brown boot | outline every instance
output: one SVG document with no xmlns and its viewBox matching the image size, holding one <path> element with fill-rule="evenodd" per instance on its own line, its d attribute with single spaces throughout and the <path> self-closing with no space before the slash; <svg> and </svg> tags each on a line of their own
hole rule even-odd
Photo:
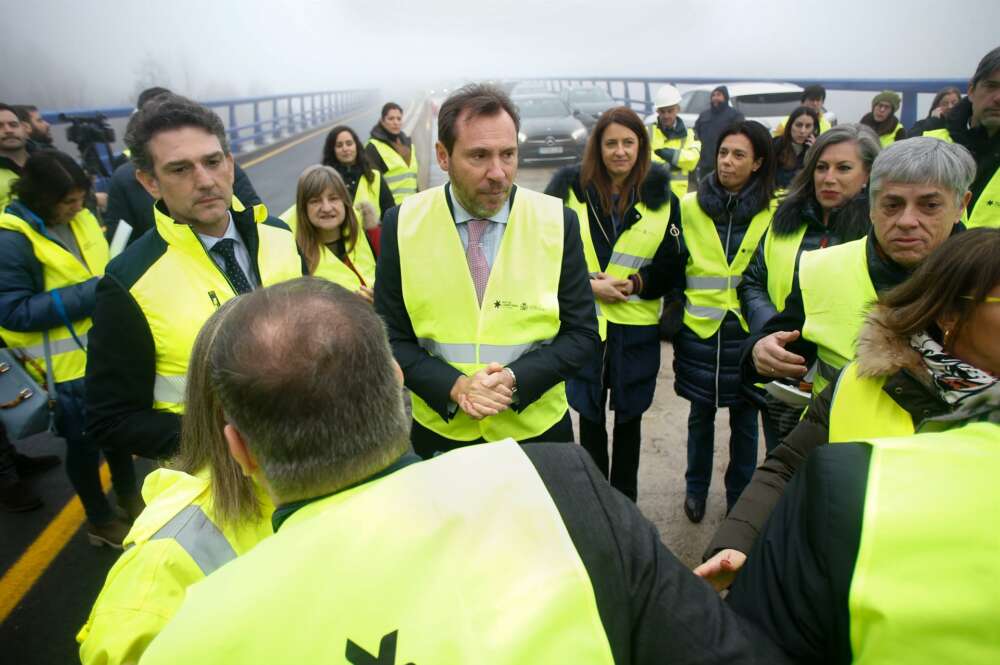
<svg viewBox="0 0 1000 665">
<path fill-rule="evenodd" d="M 37 509 L 43 505 L 42 500 L 21 480 L 19 479 L 11 485 L 0 487 L 0 508 L 7 512 L 25 512 Z"/>
<path fill-rule="evenodd" d="M 120 518 L 116 517 L 109 522 L 99 525 L 88 522 L 87 527 L 88 542 L 95 547 L 108 546 L 119 550 L 123 550 L 123 542 L 130 529 L 130 525 L 125 521 Z"/>
<path fill-rule="evenodd" d="M 145 508 L 145 504 L 140 494 L 118 497 L 118 505 L 125 513 L 127 517 L 127 521 L 131 523 L 135 521 Z"/>
</svg>

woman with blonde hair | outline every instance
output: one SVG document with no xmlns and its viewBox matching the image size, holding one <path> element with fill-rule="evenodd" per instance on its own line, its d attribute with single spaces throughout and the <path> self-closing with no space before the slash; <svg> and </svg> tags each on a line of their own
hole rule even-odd
<svg viewBox="0 0 1000 665">
<path fill-rule="evenodd" d="M 368 302 L 372 302 L 375 276 L 375 256 L 366 235 L 362 234 L 349 192 L 341 176 L 331 166 L 315 165 L 306 169 L 299 178 L 296 197 L 296 209 L 300 213 L 295 233 L 297 243 L 306 265 L 307 274 L 327 279 L 356 293 Z"/>
<path fill-rule="evenodd" d="M 225 420 L 219 400 L 210 387 L 208 358 L 217 332 L 236 297 L 222 306 L 205 324 L 194 343 L 186 387 L 186 411 L 183 418 L 179 454 L 166 468 L 154 470 L 145 480 L 142 493 L 147 505 L 124 540 L 126 551 L 113 566 L 86 623 L 77 636 L 83 665 L 108 665 L 137 662 L 147 647 L 179 608 L 187 588 L 237 556 L 241 556 L 272 532 L 270 516 L 274 508 L 268 495 L 250 477 L 246 477 L 229 455 L 223 432 Z"/>
</svg>

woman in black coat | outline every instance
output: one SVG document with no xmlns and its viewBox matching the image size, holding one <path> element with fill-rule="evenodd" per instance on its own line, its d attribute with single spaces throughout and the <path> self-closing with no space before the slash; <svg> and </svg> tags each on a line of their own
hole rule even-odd
<svg viewBox="0 0 1000 665">
<path fill-rule="evenodd" d="M 683 286 L 685 257 L 679 224 L 679 203 L 671 191 L 669 171 L 658 165 L 651 165 L 649 139 L 640 117 L 624 106 L 605 111 L 593 129 L 582 164 L 559 170 L 545 192 L 560 198 L 578 214 L 593 291 L 596 299 L 603 343 L 599 354 L 566 384 L 569 404 L 580 413 L 580 440 L 613 486 L 636 501 L 642 415 L 652 402 L 660 358 L 658 331 L 660 298 L 669 290 Z M 610 392 L 610 407 L 615 413 L 610 465 L 605 417 Z"/>
<path fill-rule="evenodd" d="M 810 107 L 800 106 L 791 113 L 786 124 L 786 129 L 781 135 L 774 138 L 773 143 L 776 164 L 775 183 L 778 189 L 786 189 L 792 181 L 795 175 L 803 168 L 806 153 L 820 133 L 819 128 L 819 114 Z"/>
<path fill-rule="evenodd" d="M 698 192 L 686 195 L 681 203 L 683 232 L 687 253 L 684 325 L 674 338 L 675 391 L 691 403 L 688 424 L 688 458 L 684 510 L 691 522 L 700 522 L 704 515 L 712 468 L 715 414 L 718 407 L 730 408 L 730 462 L 725 478 L 728 508 L 734 504 L 756 468 L 757 436 L 757 409 L 740 394 L 740 350 L 747 331 L 734 289 L 771 219 L 774 182 L 774 163 L 771 138 L 766 128 L 758 122 L 744 121 L 729 126 L 721 135 L 716 148 L 716 169 L 701 181 Z"/>
<path fill-rule="evenodd" d="M 802 252 L 831 246 L 864 237 L 870 226 L 868 196 L 866 187 L 871 166 L 880 149 L 878 139 L 868 127 L 858 124 L 845 124 L 832 128 L 820 136 L 806 156 L 806 162 L 776 212 L 771 226 L 762 239 L 737 289 L 743 314 L 751 333 L 759 332 L 774 315 L 783 310 L 785 298 L 790 291 Z M 767 450 L 772 451 L 796 425 L 803 407 L 790 405 L 766 392 L 760 399 Z"/>
</svg>

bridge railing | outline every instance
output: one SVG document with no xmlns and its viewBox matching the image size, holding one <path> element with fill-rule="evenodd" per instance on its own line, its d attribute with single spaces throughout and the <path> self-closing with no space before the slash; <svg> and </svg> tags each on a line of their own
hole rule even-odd
<svg viewBox="0 0 1000 665">
<path fill-rule="evenodd" d="M 923 93 L 932 94 L 947 86 L 954 86 L 963 91 L 969 81 L 954 79 L 808 79 L 797 78 L 775 79 L 768 78 L 682 77 L 643 78 L 639 77 L 558 77 L 532 79 L 545 83 L 553 91 L 557 92 L 567 87 L 588 85 L 605 87 L 611 97 L 636 110 L 648 114 L 654 111 L 652 100 L 658 87 L 666 83 L 687 85 L 750 82 L 778 82 L 793 83 L 803 87 L 815 84 L 823 85 L 828 91 L 873 91 L 894 90 L 902 95 L 900 120 L 907 128 L 917 120 L 917 95 Z"/>
<path fill-rule="evenodd" d="M 324 124 L 373 102 L 378 91 L 371 89 L 344 90 L 297 93 L 256 97 L 210 100 L 201 102 L 218 113 L 226 126 L 231 149 L 235 153 L 243 152 L 248 146 L 258 147 L 287 136 Z M 68 124 L 61 116 L 91 116 L 99 114 L 119 125 L 118 138 L 123 136 L 124 120 L 135 111 L 132 107 L 111 107 L 53 110 L 42 110 L 41 115 L 52 125 Z"/>
</svg>

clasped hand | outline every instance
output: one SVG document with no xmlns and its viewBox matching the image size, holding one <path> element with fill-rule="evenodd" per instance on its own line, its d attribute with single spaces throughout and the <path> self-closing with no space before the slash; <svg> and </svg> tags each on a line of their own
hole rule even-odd
<svg viewBox="0 0 1000 665">
<path fill-rule="evenodd" d="M 503 367 L 498 363 L 490 363 L 487 367 L 471 376 L 461 376 L 455 383 L 451 391 L 451 398 L 460 408 L 474 420 L 480 420 L 486 417 L 496 415 L 508 408 L 513 400 L 513 381 L 509 373 L 503 371 Z"/>
<path fill-rule="evenodd" d="M 603 272 L 598 272 L 594 278 L 591 278 L 590 283 L 595 297 L 606 303 L 625 302 L 632 293 L 633 285 L 630 279 L 617 279 L 608 275 Z"/>
</svg>

